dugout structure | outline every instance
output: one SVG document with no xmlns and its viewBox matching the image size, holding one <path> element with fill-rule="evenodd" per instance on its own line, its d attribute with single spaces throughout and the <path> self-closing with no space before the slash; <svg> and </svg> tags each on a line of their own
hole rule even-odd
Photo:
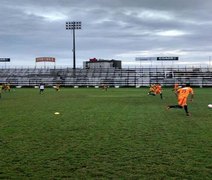
<svg viewBox="0 0 212 180">
<path fill-rule="evenodd" d="M 120 69 L 112 68 L 102 68 L 84 69 L 79 68 L 75 69 L 75 75 L 72 68 L 67 68 L 60 69 L 40 68 L 4 68 L 0 69 L 0 84 L 7 83 L 11 84 L 13 86 L 36 86 L 43 82 L 47 86 L 52 86 L 56 84 L 60 84 L 61 86 L 72 87 L 76 86 L 83 87 L 90 87 L 101 86 L 103 83 L 111 87 L 135 87 L 148 86 L 151 84 L 159 83 L 165 86 L 173 86 L 174 83 L 184 84 L 185 83 L 189 83 L 193 86 L 203 87 L 207 87 L 212 86 L 212 68 L 188 68 L 125 68 Z"/>
</svg>

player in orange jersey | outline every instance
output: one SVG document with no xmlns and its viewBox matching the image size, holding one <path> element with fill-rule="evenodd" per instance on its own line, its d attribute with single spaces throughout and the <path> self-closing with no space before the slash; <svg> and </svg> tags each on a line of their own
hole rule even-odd
<svg viewBox="0 0 212 180">
<path fill-rule="evenodd" d="M 173 88 L 172 91 L 176 94 L 174 95 L 178 96 L 177 93 L 177 91 L 181 86 L 180 87 L 178 83 L 175 83 Z"/>
<path fill-rule="evenodd" d="M 149 90 L 148 95 L 151 95 L 155 96 L 155 92 L 154 94 L 156 87 L 156 85 L 155 84 L 151 84 Z"/>
<path fill-rule="evenodd" d="M 156 96 L 158 94 L 159 94 L 161 99 L 163 99 L 162 90 L 162 88 L 161 84 L 158 83 L 156 86 L 155 91 Z"/>
<path fill-rule="evenodd" d="M 5 91 L 6 91 L 10 92 L 11 88 L 9 82 L 7 85 L 6 83 Z"/>
<path fill-rule="evenodd" d="M 148 94 L 149 95 L 157 96 L 155 95 L 160 94 L 161 99 L 163 99 L 162 92 L 162 88 L 161 84 L 155 84 L 151 86 L 150 85 L 150 90 Z"/>
<path fill-rule="evenodd" d="M 2 91 L 3 87 L 0 83 L 0 99 L 2 95 Z"/>
<path fill-rule="evenodd" d="M 57 92 L 60 91 L 60 86 L 61 85 L 57 84 L 55 85 L 55 89 Z"/>
<path fill-rule="evenodd" d="M 108 87 L 108 85 L 104 84 L 101 85 L 102 90 L 107 91 Z"/>
<path fill-rule="evenodd" d="M 178 98 L 178 105 L 171 105 L 167 106 L 167 109 L 174 108 L 184 108 L 185 111 L 187 116 L 191 115 L 190 114 L 188 111 L 187 99 L 190 94 L 191 94 L 191 98 L 190 101 L 193 101 L 194 93 L 193 89 L 190 86 L 190 84 L 187 84 L 183 87 L 178 89 L 176 93 Z"/>
<path fill-rule="evenodd" d="M 179 85 L 180 84 L 176 83 L 174 85 L 173 91 L 176 92 L 177 92 L 178 88 L 179 90 Z"/>
</svg>

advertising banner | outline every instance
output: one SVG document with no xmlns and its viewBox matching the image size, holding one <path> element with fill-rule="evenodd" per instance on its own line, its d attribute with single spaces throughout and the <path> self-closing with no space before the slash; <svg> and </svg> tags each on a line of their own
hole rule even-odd
<svg viewBox="0 0 212 180">
<path fill-rule="evenodd" d="M 56 59 L 53 57 L 37 57 L 36 60 L 36 62 L 55 62 Z"/>
<path fill-rule="evenodd" d="M 10 58 L 0 58 L 0 62 L 10 62 Z"/>
<path fill-rule="evenodd" d="M 157 57 L 157 61 L 178 61 L 179 59 L 179 57 Z"/>
<path fill-rule="evenodd" d="M 149 61 L 156 60 L 156 57 L 137 57 L 136 56 L 135 61 Z"/>
</svg>

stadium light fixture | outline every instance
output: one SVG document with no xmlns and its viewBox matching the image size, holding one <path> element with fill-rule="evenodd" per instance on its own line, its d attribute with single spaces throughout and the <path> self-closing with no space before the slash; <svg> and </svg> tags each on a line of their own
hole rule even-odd
<svg viewBox="0 0 212 180">
<path fill-rule="evenodd" d="M 71 22 L 66 22 L 66 30 L 73 30 L 73 51 L 72 49 L 73 53 L 73 69 L 76 69 L 76 61 L 75 46 L 75 29 L 81 29 L 81 22 L 79 21 L 73 21 Z"/>
</svg>

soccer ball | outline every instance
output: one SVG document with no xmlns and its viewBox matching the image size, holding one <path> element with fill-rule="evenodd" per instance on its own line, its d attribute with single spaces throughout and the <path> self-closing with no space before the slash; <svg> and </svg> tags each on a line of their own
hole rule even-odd
<svg viewBox="0 0 212 180">
<path fill-rule="evenodd" d="M 208 104 L 208 108 L 212 108 L 212 104 Z"/>
</svg>

